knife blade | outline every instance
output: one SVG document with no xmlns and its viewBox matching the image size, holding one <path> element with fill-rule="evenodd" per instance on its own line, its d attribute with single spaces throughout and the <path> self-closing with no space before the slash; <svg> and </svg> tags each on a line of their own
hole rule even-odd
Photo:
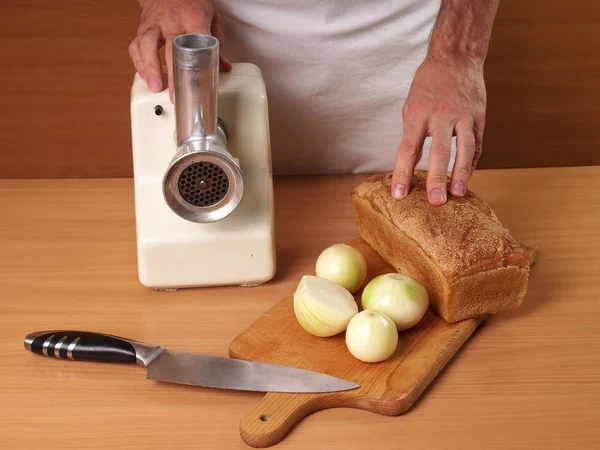
<svg viewBox="0 0 600 450">
<path fill-rule="evenodd" d="M 211 388 L 266 392 L 303 393 L 324 393 L 351 390 L 358 388 L 358 384 L 326 374 L 294 367 L 230 358 L 181 352 L 142 342 L 107 334 L 86 331 L 64 330 L 34 332 L 24 338 L 24 347 L 33 353 L 52 358 L 81 361 L 133 364 L 144 366 L 147 370 L 147 379 L 164 382 Z"/>
</svg>

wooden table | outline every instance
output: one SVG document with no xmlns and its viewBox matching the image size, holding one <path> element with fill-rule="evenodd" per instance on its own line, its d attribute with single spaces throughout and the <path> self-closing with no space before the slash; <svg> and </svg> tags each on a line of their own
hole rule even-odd
<svg viewBox="0 0 600 450">
<path fill-rule="evenodd" d="M 156 293 L 141 286 L 136 279 L 135 237 L 132 180 L 0 180 L 0 333 L 0 449 L 62 448 L 225 449 L 248 449 L 238 434 L 239 421 L 263 394 L 212 390 L 147 382 L 143 368 L 51 360 L 29 353 L 23 347 L 23 338 L 29 332 L 60 327 L 102 331 L 188 351 L 226 356 L 230 341 L 282 297 L 293 290 L 302 273 L 311 272 L 318 252 L 331 243 L 350 240 L 356 235 L 348 193 L 362 176 L 281 179 L 276 181 L 278 274 L 272 282 L 259 288 L 218 288 Z M 281 449 L 540 449 L 599 449 L 600 441 L 600 167 L 477 172 L 471 187 L 493 207 L 501 219 L 519 240 L 539 245 L 541 254 L 532 275 L 526 305 L 513 313 L 496 316 L 485 323 L 407 414 L 388 418 L 357 409 L 326 410 L 305 418 L 276 448 Z"/>
</svg>

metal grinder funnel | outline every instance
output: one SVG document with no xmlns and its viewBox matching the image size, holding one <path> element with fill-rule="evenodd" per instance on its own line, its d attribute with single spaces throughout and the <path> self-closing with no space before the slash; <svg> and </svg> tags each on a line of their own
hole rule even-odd
<svg viewBox="0 0 600 450">
<path fill-rule="evenodd" d="M 217 39 L 209 35 L 187 34 L 176 37 L 173 42 L 173 76 L 177 151 L 166 172 L 163 181 L 163 193 L 168 206 L 179 216 L 192 222 L 205 223 L 221 220 L 233 212 L 242 200 L 244 188 L 243 179 L 238 160 L 227 151 L 227 134 L 224 123 L 218 119 L 217 103 L 219 44 Z"/>
</svg>

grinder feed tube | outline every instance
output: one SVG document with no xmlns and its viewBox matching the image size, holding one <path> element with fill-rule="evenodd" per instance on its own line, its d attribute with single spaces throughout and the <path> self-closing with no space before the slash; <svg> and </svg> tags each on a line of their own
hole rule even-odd
<svg viewBox="0 0 600 450">
<path fill-rule="evenodd" d="M 163 183 L 164 197 L 170 208 L 179 216 L 189 221 L 202 223 L 220 220 L 232 213 L 239 204 L 243 194 L 243 181 L 238 162 L 227 152 L 227 138 L 223 124 L 218 120 L 217 103 L 219 48 L 218 39 L 207 35 L 187 34 L 176 37 L 173 42 L 173 73 L 177 152 L 166 172 Z"/>
<path fill-rule="evenodd" d="M 177 137 L 178 147 L 190 138 L 207 138 L 216 136 L 217 122 L 217 106 L 218 66 L 219 51 L 218 42 L 214 37 L 201 35 L 183 35 L 174 39 L 173 46 L 173 69 L 175 108 Z"/>
</svg>

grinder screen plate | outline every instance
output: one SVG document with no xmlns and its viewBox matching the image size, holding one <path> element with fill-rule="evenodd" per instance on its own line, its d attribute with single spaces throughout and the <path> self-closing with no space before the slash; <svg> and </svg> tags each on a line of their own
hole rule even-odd
<svg viewBox="0 0 600 450">
<path fill-rule="evenodd" d="M 184 169 L 179 178 L 179 191 L 184 200 L 193 205 L 201 207 L 209 207 L 214 205 L 221 201 L 227 194 L 229 187 L 229 180 L 226 174 L 218 165 L 207 162 L 197 162 Z"/>
</svg>

